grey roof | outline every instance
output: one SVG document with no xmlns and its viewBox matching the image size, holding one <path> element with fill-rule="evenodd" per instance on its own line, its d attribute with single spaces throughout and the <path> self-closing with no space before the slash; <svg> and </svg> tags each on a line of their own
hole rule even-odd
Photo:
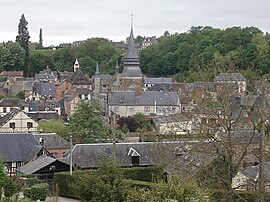
<svg viewBox="0 0 270 202">
<path fill-rule="evenodd" d="M 163 78 L 145 78 L 144 80 L 144 84 L 172 84 L 173 82 L 173 78 L 165 78 L 161 77 Z"/>
<path fill-rule="evenodd" d="M 36 139 L 33 134 L 29 133 L 0 133 L 0 159 L 3 159 L 4 162 L 13 162 L 17 161 L 26 162 L 31 152 L 35 145 L 39 145 L 38 141 Z"/>
<path fill-rule="evenodd" d="M 149 166 L 167 163 L 175 158 L 174 151 L 176 146 L 182 145 L 182 143 L 176 142 L 167 142 L 163 143 L 153 142 L 139 142 L 135 143 L 115 143 L 115 154 L 116 160 L 120 166 L 127 167 L 132 166 L 132 155 L 135 151 L 140 157 L 139 161 L 140 166 Z M 96 168 L 101 160 L 105 158 L 113 158 L 113 143 L 100 143 L 98 144 L 79 144 L 75 145 L 72 151 L 73 165 L 76 165 L 82 168 Z"/>
<path fill-rule="evenodd" d="M 18 98 L 3 98 L 0 102 L 0 107 L 19 107 L 22 102 L 22 100 Z"/>
<path fill-rule="evenodd" d="M 212 82 L 194 82 L 193 85 L 193 90 L 201 91 L 202 90 L 208 90 L 210 92 L 216 92 L 216 83 Z"/>
<path fill-rule="evenodd" d="M 70 144 L 67 140 L 56 134 L 49 133 L 45 134 L 47 133 L 43 134 L 36 134 L 34 135 L 39 142 L 41 137 L 42 141 L 43 139 L 43 144 L 46 149 L 53 149 L 66 148 L 70 148 Z"/>
<path fill-rule="evenodd" d="M 219 75 L 215 77 L 215 81 L 246 81 L 246 80 L 242 75 L 241 73 L 220 73 Z"/>
<path fill-rule="evenodd" d="M 41 96 L 50 96 L 54 97 L 55 95 L 55 84 L 53 83 L 40 83 L 39 88 L 39 92 Z"/>
<path fill-rule="evenodd" d="M 97 78 L 106 79 L 110 79 L 113 77 L 111 75 L 107 74 L 98 74 L 100 75 L 95 75 L 94 74 L 93 79 Z"/>
<path fill-rule="evenodd" d="M 29 112 L 34 111 L 39 111 L 39 102 L 29 102 Z"/>
<path fill-rule="evenodd" d="M 163 106 L 170 105 L 177 105 L 179 100 L 179 96 L 178 93 L 174 92 L 164 92 L 148 91 L 144 91 L 139 95 L 135 95 L 137 94 L 133 91 L 129 91 L 131 92 L 112 92 L 112 94 L 109 98 L 109 104 L 114 105 L 133 105 L 142 106 L 149 105 L 151 106 L 156 104 L 157 105 L 165 105 Z"/>
<path fill-rule="evenodd" d="M 58 160 L 52 157 L 46 156 L 41 156 L 39 157 L 33 161 L 31 161 L 28 163 L 19 168 L 19 172 L 23 174 L 33 174 L 40 170 L 41 169 L 51 164 L 56 161 Z"/>
<path fill-rule="evenodd" d="M 251 166 L 246 168 L 242 170 L 239 171 L 241 172 L 250 179 L 254 181 L 258 181 L 259 179 L 259 165 L 255 165 L 257 166 Z M 264 172 L 264 177 L 265 181 L 270 182 L 270 162 L 268 161 L 269 162 L 265 162 L 264 167 L 265 167 Z"/>
<path fill-rule="evenodd" d="M 136 46 L 134 37 L 133 33 L 133 29 L 131 27 L 131 30 L 129 40 L 128 53 L 126 57 L 124 59 L 124 68 L 122 74 L 123 77 L 142 77 L 142 73 L 140 67 L 139 68 L 140 62 L 140 61 L 139 57 L 136 52 Z"/>
<path fill-rule="evenodd" d="M 42 80 L 40 81 L 47 80 L 54 80 L 56 77 L 54 75 L 48 74 L 36 74 L 35 77 L 36 80 Z"/>
<path fill-rule="evenodd" d="M 62 119 L 62 117 L 55 111 L 30 111 L 26 114 L 34 120 L 37 121 L 45 120 L 58 119 Z"/>
<path fill-rule="evenodd" d="M 33 90 L 33 83 L 35 82 L 31 81 L 23 81 L 23 90 Z"/>
<path fill-rule="evenodd" d="M 70 80 L 73 86 L 74 85 L 89 85 L 91 84 L 91 80 L 80 70 L 79 70 L 75 72 L 71 75 Z"/>
<path fill-rule="evenodd" d="M 0 117 L 0 126 L 3 126 L 5 124 L 21 111 L 23 110 L 16 108 L 14 108 L 4 116 L 2 117 Z"/>
</svg>

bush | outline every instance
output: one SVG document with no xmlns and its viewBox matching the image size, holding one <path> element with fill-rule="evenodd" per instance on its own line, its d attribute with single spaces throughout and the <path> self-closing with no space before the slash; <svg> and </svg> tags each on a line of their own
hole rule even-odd
<svg viewBox="0 0 270 202">
<path fill-rule="evenodd" d="M 161 166 L 154 166 L 150 167 L 140 167 L 124 168 L 123 170 L 124 178 L 129 179 L 141 181 L 152 182 L 162 180 L 163 176 L 163 167 Z"/>
<path fill-rule="evenodd" d="M 4 193 L 5 197 L 11 197 L 18 191 L 20 186 L 19 185 L 18 183 L 17 183 L 13 180 L 9 178 L 8 178 L 5 185 L 4 186 Z"/>
<path fill-rule="evenodd" d="M 46 183 L 40 183 L 42 184 L 37 184 L 32 186 L 31 189 L 31 199 L 35 201 L 39 199 L 45 201 L 47 196 L 49 192 L 49 185 Z"/>
<path fill-rule="evenodd" d="M 145 189 L 149 189 L 150 190 L 155 184 L 156 183 L 142 181 L 134 180 L 125 180 L 125 182 L 127 185 L 128 186 L 132 188 L 137 188 L 141 189 L 141 188 Z"/>
<path fill-rule="evenodd" d="M 23 195 L 26 197 L 31 198 L 31 188 L 25 188 L 23 191 Z"/>
</svg>

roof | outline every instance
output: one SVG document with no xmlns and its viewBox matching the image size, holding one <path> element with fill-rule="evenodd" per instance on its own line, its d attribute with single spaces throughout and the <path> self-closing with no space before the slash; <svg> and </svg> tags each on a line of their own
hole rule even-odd
<svg viewBox="0 0 270 202">
<path fill-rule="evenodd" d="M 53 83 L 42 83 L 42 81 L 39 85 L 39 94 L 42 96 L 50 96 L 54 97 L 55 95 L 55 84 Z"/>
<path fill-rule="evenodd" d="M 179 142 L 166 142 L 162 143 L 154 142 L 139 142 L 135 143 L 115 143 L 115 154 L 116 160 L 120 166 L 127 167 L 132 166 L 132 154 L 137 155 L 135 156 L 140 156 L 139 163 L 142 166 L 151 166 L 160 164 L 167 163 L 175 158 L 174 151 L 176 147 L 183 144 Z M 75 145 L 72 151 L 73 165 L 77 165 L 81 168 L 96 168 L 101 160 L 105 158 L 113 158 L 113 143 L 100 143 L 98 144 L 79 144 Z"/>
<path fill-rule="evenodd" d="M 75 72 L 71 75 L 70 80 L 73 85 L 89 85 L 91 84 L 91 80 L 80 70 L 79 70 Z"/>
<path fill-rule="evenodd" d="M 215 81 L 246 81 L 246 80 L 242 75 L 241 73 L 220 73 L 219 75 L 215 77 Z"/>
<path fill-rule="evenodd" d="M 45 120 L 58 119 L 62 119 L 62 117 L 55 111 L 30 111 L 26 114 L 34 120 L 36 121 Z"/>
<path fill-rule="evenodd" d="M 254 181 L 258 181 L 259 175 L 259 165 L 255 165 L 257 166 L 251 166 L 246 168 L 242 170 L 239 171 L 245 175 L 245 176 Z M 269 162 L 265 162 L 264 167 L 265 168 L 264 171 L 264 177 L 265 181 L 270 182 L 270 162 L 268 161 Z"/>
<path fill-rule="evenodd" d="M 17 161 L 26 162 L 31 152 L 35 145 L 39 145 L 38 141 L 36 139 L 33 134 L 29 133 L 0 133 L 0 158 L 5 162 L 13 162 Z"/>
<path fill-rule="evenodd" d="M 59 148 L 70 148 L 70 143 L 66 140 L 60 136 L 56 134 L 49 133 L 45 133 L 41 134 L 36 134 L 34 135 L 37 140 L 40 141 L 40 137 L 43 141 L 43 144 L 46 149 Z"/>
<path fill-rule="evenodd" d="M 160 77 L 162 78 L 145 78 L 144 80 L 144 84 L 172 84 L 173 82 L 173 78 L 166 78 Z"/>
<path fill-rule="evenodd" d="M 142 91 L 140 95 L 136 95 L 135 91 L 123 92 L 118 91 L 120 92 L 112 92 L 112 94 L 109 98 L 109 104 L 114 105 L 135 105 L 142 106 L 149 105 L 151 106 L 156 104 L 157 105 L 178 105 L 179 98 L 179 94 L 175 92 L 167 92 L 147 91 Z"/>
<path fill-rule="evenodd" d="M 17 107 L 21 105 L 19 104 L 23 101 L 21 99 L 17 98 L 3 98 L 0 102 L 0 106 L 3 107 Z"/>
<path fill-rule="evenodd" d="M 193 90 L 199 91 L 204 90 L 208 90 L 210 92 L 216 92 L 216 83 L 212 82 L 194 82 L 193 85 Z"/>
<path fill-rule="evenodd" d="M 47 166 L 56 161 L 58 160 L 52 157 L 46 156 L 41 156 L 36 159 L 35 160 L 28 163 L 19 168 L 19 172 L 25 174 L 33 174 L 43 168 Z"/>
<path fill-rule="evenodd" d="M 0 117 L 0 126 L 3 126 L 5 124 L 14 117 L 20 112 L 23 110 L 16 108 L 14 108 L 4 116 L 2 117 Z"/>
<path fill-rule="evenodd" d="M 0 74 L 0 76 L 4 76 L 17 77 L 23 77 L 23 71 L 2 71 Z"/>
</svg>

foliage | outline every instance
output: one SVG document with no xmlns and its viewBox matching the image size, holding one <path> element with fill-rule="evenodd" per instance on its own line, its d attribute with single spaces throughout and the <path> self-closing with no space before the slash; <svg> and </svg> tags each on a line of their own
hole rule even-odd
<svg viewBox="0 0 270 202">
<path fill-rule="evenodd" d="M 37 130 L 46 133 L 55 133 L 64 138 L 68 138 L 67 136 L 68 134 L 67 127 L 64 122 L 65 121 L 60 120 L 52 119 L 51 120 L 39 122 L 39 124 Z"/>
<path fill-rule="evenodd" d="M 101 141 L 107 141 L 108 135 L 108 127 L 103 123 L 102 116 L 99 110 L 96 102 L 92 101 L 86 102 L 82 101 L 79 105 L 75 113 L 70 117 L 69 127 L 70 133 L 71 131 L 74 135 L 74 139 L 76 142 L 87 143 Z"/>
<path fill-rule="evenodd" d="M 0 45 L 0 68 L 1 70 L 12 71 L 21 70 L 23 67 L 24 62 L 25 58 L 25 52 L 23 48 L 21 47 L 19 43 L 15 42 L 8 41 L 8 42 L 1 44 Z"/>
<path fill-rule="evenodd" d="M 128 187 L 132 188 L 136 188 L 140 189 L 144 188 L 145 189 L 149 189 L 149 190 L 153 188 L 154 185 L 155 187 L 155 183 L 151 182 L 144 181 L 134 180 L 126 179 L 125 182 L 126 183 Z"/>
<path fill-rule="evenodd" d="M 28 27 L 27 29 L 28 23 L 25 18 L 24 14 L 22 14 L 18 27 L 18 35 L 16 37 L 16 42 L 18 42 L 24 50 L 25 52 L 24 69 L 24 74 L 27 75 L 28 75 L 28 71 L 29 55 L 29 49 L 28 45 L 30 37 L 29 34 Z"/>
<path fill-rule="evenodd" d="M 20 187 L 18 183 L 16 181 L 11 178 L 7 178 L 7 179 L 4 186 L 3 185 L 4 191 L 5 198 L 6 197 L 11 197 L 16 193 L 19 191 L 19 187 Z"/>
<path fill-rule="evenodd" d="M 129 132 L 136 132 L 139 126 L 137 122 L 134 117 L 120 117 L 118 121 L 118 123 L 121 129 L 126 131 L 126 127 L 127 128 Z"/>
<path fill-rule="evenodd" d="M 45 201 L 48 195 L 49 191 L 49 185 L 46 183 L 39 183 L 41 184 L 36 184 L 31 187 L 31 199 L 35 201 L 39 199 Z"/>
<path fill-rule="evenodd" d="M 155 182 L 161 180 L 163 176 L 163 166 L 152 166 L 150 167 L 140 167 L 124 168 L 123 171 L 124 176 L 126 179 L 130 179 L 134 180 L 150 182 Z"/>
<path fill-rule="evenodd" d="M 135 113 L 137 114 L 133 115 L 133 117 L 138 124 L 140 126 L 138 126 L 141 131 L 147 131 L 152 130 L 153 126 L 150 122 L 150 120 L 146 118 L 146 116 L 142 113 Z"/>
<path fill-rule="evenodd" d="M 23 191 L 23 195 L 26 197 L 31 198 L 31 188 L 25 188 Z"/>
<path fill-rule="evenodd" d="M 16 98 L 24 99 L 25 97 L 25 95 L 23 91 L 21 91 L 16 94 Z"/>
<path fill-rule="evenodd" d="M 47 52 L 36 51 L 32 53 L 29 59 L 29 74 L 34 77 L 35 73 L 39 73 L 39 72 L 47 67 L 54 68 L 54 62 L 52 56 L 48 54 L 46 54 Z"/>
<path fill-rule="evenodd" d="M 4 166 L 5 168 L 4 162 L 0 160 L 0 198 L 1 200 L 2 192 L 2 187 L 6 184 L 7 178 L 7 177 L 4 171 Z"/>
</svg>

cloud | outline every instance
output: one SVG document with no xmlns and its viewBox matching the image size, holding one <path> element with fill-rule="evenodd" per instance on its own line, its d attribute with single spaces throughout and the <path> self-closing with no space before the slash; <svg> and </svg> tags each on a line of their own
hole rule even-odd
<svg viewBox="0 0 270 202">
<path fill-rule="evenodd" d="M 128 0 L 75 0 L 26 0 L 22 1 L 8 0 L 1 0 L 0 5 L 1 32 L 0 41 L 14 40 L 17 32 L 17 28 L 21 14 L 24 13 L 29 24 L 28 26 L 32 41 L 38 41 L 39 28 L 42 28 L 44 40 L 48 40 L 48 44 L 63 42 L 70 42 L 98 36 L 108 38 L 114 40 L 124 40 L 129 34 L 131 13 L 134 15 L 134 35 L 150 36 L 154 35 L 159 36 L 167 30 L 171 33 L 187 31 L 191 26 L 206 25 L 223 28 L 235 26 L 255 26 L 265 31 L 269 31 L 269 21 L 270 14 L 267 10 L 270 4 L 267 0 L 256 1 L 232 0 L 221 1 L 213 0 L 146 0 L 138 0 L 134 1 Z"/>
</svg>

